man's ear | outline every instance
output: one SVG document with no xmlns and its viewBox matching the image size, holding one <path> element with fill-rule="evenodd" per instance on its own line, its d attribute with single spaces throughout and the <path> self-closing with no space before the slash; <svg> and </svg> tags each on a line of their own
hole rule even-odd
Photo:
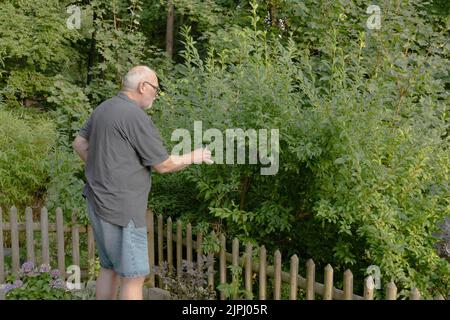
<svg viewBox="0 0 450 320">
<path fill-rule="evenodd" d="M 138 85 L 138 92 L 141 94 L 143 94 L 144 90 L 144 83 L 142 82 L 141 81 Z"/>
</svg>

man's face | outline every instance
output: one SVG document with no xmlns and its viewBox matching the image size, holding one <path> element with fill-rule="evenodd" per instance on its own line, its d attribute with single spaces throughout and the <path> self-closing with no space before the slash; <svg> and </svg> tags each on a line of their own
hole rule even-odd
<svg viewBox="0 0 450 320">
<path fill-rule="evenodd" d="M 154 77 L 149 77 L 145 80 L 144 80 L 142 84 L 143 86 L 141 96 L 141 103 L 144 110 L 151 108 L 154 101 L 158 95 L 159 89 L 159 85 L 158 80 L 155 75 Z"/>
</svg>

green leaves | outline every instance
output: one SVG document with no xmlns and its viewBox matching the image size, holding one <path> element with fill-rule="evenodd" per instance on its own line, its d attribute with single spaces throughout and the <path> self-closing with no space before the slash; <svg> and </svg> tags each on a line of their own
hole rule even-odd
<svg viewBox="0 0 450 320">
<path fill-rule="evenodd" d="M 7 208 L 14 206 L 21 208 L 32 205 L 36 192 L 44 189 L 49 174 L 46 165 L 45 159 L 51 148 L 54 143 L 55 135 L 55 127 L 49 120 L 36 117 L 29 120 L 20 119 L 17 114 L 7 111 L 0 105 L 0 205 Z"/>
<path fill-rule="evenodd" d="M 75 67 L 75 62 L 78 57 L 78 52 L 73 48 L 73 44 L 79 37 L 76 31 L 72 33 L 66 26 L 65 8 L 57 1 L 37 1 L 29 2 L 7 0 L 0 9 L 0 57 L 6 72 L 0 72 L 0 92 L 6 96 L 8 102 L 20 102 L 26 98 L 33 100 L 37 97 L 40 101 L 50 86 L 51 78 L 58 73 Z"/>
<path fill-rule="evenodd" d="M 26 262 L 22 267 L 19 273 L 14 275 L 9 275 L 6 280 L 7 280 L 6 289 L 7 291 L 5 296 L 7 300 L 62 300 L 79 299 L 79 295 L 67 289 L 64 280 L 55 275 L 51 274 L 49 269 L 45 270 L 41 269 L 43 266 L 39 268 L 32 268 L 29 270 L 24 271 L 24 266 L 30 262 Z"/>
<path fill-rule="evenodd" d="M 448 267 L 436 254 L 431 234 L 448 211 L 448 96 L 449 74 L 447 26 L 444 18 L 426 14 L 420 1 L 414 0 L 407 4 L 384 0 L 378 1 L 383 16 L 381 29 L 376 31 L 365 29 L 367 3 L 363 1 L 250 1 L 246 2 L 185 0 L 176 1 L 177 26 L 175 63 L 164 58 L 162 51 L 154 46 L 163 43 L 167 1 L 153 2 L 148 6 L 137 0 L 97 0 L 82 7 L 82 29 L 69 31 L 65 26 L 66 10 L 58 1 L 25 1 L 7 0 L 0 10 L 0 98 L 15 114 L 0 113 L 0 205 L 28 205 L 34 195 L 45 192 L 48 209 L 61 206 L 65 213 L 85 205 L 80 193 L 84 183 L 82 164 L 72 152 L 71 142 L 93 108 L 119 90 L 122 77 L 132 65 L 147 64 L 156 68 L 166 94 L 160 97 L 151 112 L 170 150 L 170 135 L 175 128 L 193 129 L 193 121 L 202 120 L 204 130 L 209 128 L 276 129 L 280 130 L 280 170 L 276 176 L 263 177 L 258 174 L 261 165 L 221 165 L 192 167 L 179 175 L 156 177 L 150 203 L 159 214 L 180 215 L 192 222 L 200 221 L 218 231 L 288 252 L 310 255 L 318 263 L 331 263 L 337 270 L 351 265 L 356 277 L 362 277 L 367 265 L 379 265 L 384 279 L 394 280 L 402 293 L 415 284 L 426 295 L 429 284 L 437 284 L 439 290 L 448 292 Z M 34 118 L 40 109 L 47 111 L 54 124 Z M 218 249 L 215 234 L 204 240 L 208 247 Z M 86 84 L 88 62 L 90 82 Z"/>
</svg>

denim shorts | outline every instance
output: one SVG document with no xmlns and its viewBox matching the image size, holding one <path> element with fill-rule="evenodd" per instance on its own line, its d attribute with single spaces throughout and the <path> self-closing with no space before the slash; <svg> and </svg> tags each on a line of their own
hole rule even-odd
<svg viewBox="0 0 450 320">
<path fill-rule="evenodd" d="M 144 277 L 150 273 L 149 267 L 147 243 L 147 227 L 136 228 L 132 218 L 126 227 L 115 225 L 104 220 L 97 215 L 91 203 L 87 201 L 89 219 L 91 223 L 93 231 L 101 267 L 105 269 L 109 269 L 114 270 L 120 277 Z"/>
</svg>

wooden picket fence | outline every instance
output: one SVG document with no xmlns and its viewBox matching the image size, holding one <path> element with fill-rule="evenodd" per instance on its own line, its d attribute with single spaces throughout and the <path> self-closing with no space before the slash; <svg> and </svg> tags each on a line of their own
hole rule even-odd
<svg viewBox="0 0 450 320">
<path fill-rule="evenodd" d="M 72 244 L 72 264 L 80 266 L 80 233 L 87 233 L 88 243 L 88 256 L 89 260 L 95 259 L 95 244 L 91 226 L 82 226 L 77 224 L 77 211 L 72 211 L 72 221 L 71 226 L 64 225 L 63 212 L 60 208 L 56 209 L 55 223 L 49 223 L 48 218 L 48 213 L 45 207 L 40 210 L 40 222 L 34 222 L 32 209 L 27 207 L 25 211 L 25 222 L 18 222 L 17 208 L 11 207 L 9 217 L 9 222 L 3 222 L 2 208 L 0 208 L 0 284 L 4 283 L 6 275 L 4 259 L 5 255 L 4 248 L 4 240 L 3 231 L 10 231 L 12 265 L 11 268 L 12 273 L 16 274 L 20 268 L 20 242 L 19 232 L 25 232 L 26 257 L 26 261 L 30 261 L 35 264 L 39 261 L 40 264 L 52 265 L 50 259 L 50 253 L 49 232 L 56 232 L 57 262 L 57 267 L 62 277 L 66 278 L 66 269 L 65 234 L 71 234 Z M 41 238 L 41 257 L 36 257 L 35 252 L 35 242 L 34 235 L 35 231 L 40 232 Z"/>
<path fill-rule="evenodd" d="M 253 276 L 258 274 L 258 300 L 270 299 L 277 300 L 281 299 L 282 282 L 289 285 L 289 299 L 294 300 L 298 299 L 299 288 L 306 290 L 306 300 L 314 300 L 317 294 L 325 300 L 372 300 L 374 296 L 374 281 L 370 275 L 364 281 L 364 291 L 363 296 L 358 295 L 353 292 L 353 275 L 350 270 L 346 270 L 343 275 L 343 290 L 334 287 L 333 280 L 335 276 L 332 266 L 328 265 L 324 268 L 324 284 L 315 281 L 316 268 L 313 260 L 309 259 L 306 264 L 306 277 L 299 276 L 299 260 L 296 254 L 290 258 L 290 272 L 282 271 L 282 258 L 279 249 L 274 252 L 274 266 L 268 265 L 267 260 L 267 251 L 264 246 L 254 249 L 251 243 L 244 244 L 245 250 L 241 253 L 239 239 L 233 239 L 231 253 L 227 252 L 225 235 L 220 234 L 220 252 L 216 254 L 208 253 L 210 257 L 214 255 L 218 260 L 219 284 L 227 283 L 227 265 L 243 266 L 244 286 L 248 299 L 252 298 Z M 71 226 L 64 225 L 63 213 L 60 208 L 56 209 L 55 223 L 49 223 L 47 208 L 42 208 L 40 212 L 40 222 L 34 222 L 32 208 L 25 208 L 25 222 L 18 222 L 17 208 L 11 207 L 9 217 L 9 222 L 4 222 L 0 207 L 0 284 L 5 282 L 6 275 L 4 256 L 4 232 L 10 232 L 12 264 L 10 272 L 17 273 L 20 268 L 20 232 L 25 232 L 26 260 L 35 263 L 51 265 L 49 250 L 49 232 L 56 232 L 57 265 L 61 275 L 65 278 L 66 274 L 65 247 L 65 235 L 71 235 L 72 258 L 72 264 L 80 266 L 80 233 L 87 233 L 88 260 L 95 260 L 95 244 L 91 226 L 85 226 L 77 224 L 77 211 L 72 212 Z M 204 255 L 202 251 L 203 235 L 198 233 L 194 242 L 190 222 L 186 225 L 184 238 L 182 222 L 178 220 L 176 224 L 176 232 L 174 233 L 172 218 L 168 218 L 164 227 L 163 216 L 158 215 L 156 229 L 154 221 L 154 214 L 148 209 L 147 216 L 148 242 L 148 253 L 151 272 L 146 283 L 151 287 L 158 285 L 154 271 L 156 260 L 160 267 L 165 261 L 169 267 L 174 267 L 179 273 L 181 269 L 183 261 L 194 262 L 193 252 L 196 251 L 196 262 Z M 386 287 L 385 300 L 397 300 L 397 286 L 391 281 Z M 41 238 L 41 257 L 35 257 L 35 247 L 34 232 L 40 232 Z M 215 289 L 214 264 L 209 267 L 208 286 Z M 414 300 L 421 300 L 421 293 L 414 287 L 410 292 L 409 299 Z M 272 278 L 273 293 L 267 293 L 267 278 Z M 255 249 L 258 255 L 258 262 L 252 260 Z M 225 299 L 224 293 L 220 292 L 219 299 Z M 434 299 L 443 300 L 444 296 L 440 295 Z M 239 298 L 233 295 L 233 299 Z M 176 260 L 174 265 L 174 256 Z"/>
</svg>

